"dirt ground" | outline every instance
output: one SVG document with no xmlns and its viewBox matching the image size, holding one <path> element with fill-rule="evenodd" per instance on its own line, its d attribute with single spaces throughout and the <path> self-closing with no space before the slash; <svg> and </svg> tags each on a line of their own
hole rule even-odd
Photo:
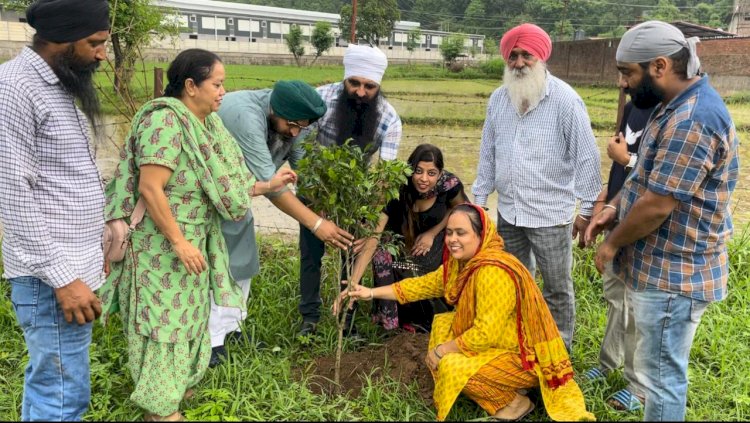
<svg viewBox="0 0 750 423">
<path fill-rule="evenodd" d="M 429 340 L 429 334 L 415 334 L 403 332 L 387 340 L 383 345 L 364 347 L 358 351 L 342 353 L 341 366 L 342 372 L 341 381 L 342 391 L 353 396 L 358 396 L 365 385 L 367 374 L 374 381 L 381 380 L 386 375 L 392 379 L 408 385 L 415 381 L 419 389 L 419 393 L 428 406 L 432 406 L 433 380 L 429 370 L 423 361 Z M 317 358 L 309 371 L 309 389 L 318 394 L 332 392 L 335 364 L 335 355 Z"/>
</svg>

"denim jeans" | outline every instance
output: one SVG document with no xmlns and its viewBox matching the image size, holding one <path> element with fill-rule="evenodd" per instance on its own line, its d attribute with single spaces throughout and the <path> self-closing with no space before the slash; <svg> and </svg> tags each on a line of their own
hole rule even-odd
<svg viewBox="0 0 750 423">
<path fill-rule="evenodd" d="M 35 277 L 19 277 L 10 279 L 11 287 L 11 299 L 19 324 L 23 331 L 29 355 L 29 362 L 25 370 L 24 392 L 22 402 L 21 417 L 22 421 L 74 421 L 81 420 L 89 405 L 90 391 L 89 346 L 91 342 L 92 324 L 79 325 L 75 322 L 67 323 L 55 297 L 54 289 Z"/>
<path fill-rule="evenodd" d="M 646 399 L 644 413 L 644 421 L 683 421 L 685 417 L 688 381 L 687 376 L 688 360 L 695 332 L 708 303 L 677 294 L 658 290 L 651 288 L 638 292 L 628 287 L 627 294 L 633 308 L 636 330 L 636 342 L 634 362 L 634 369 L 637 378 L 646 390 Z"/>
</svg>

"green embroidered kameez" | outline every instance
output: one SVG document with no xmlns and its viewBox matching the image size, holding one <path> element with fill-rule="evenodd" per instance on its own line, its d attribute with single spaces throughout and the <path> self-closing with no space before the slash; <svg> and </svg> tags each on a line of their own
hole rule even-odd
<svg viewBox="0 0 750 423">
<path fill-rule="evenodd" d="M 203 124 L 177 98 L 158 98 L 144 105 L 135 117 L 113 180 L 107 187 L 106 220 L 129 217 L 139 196 L 137 190 L 140 165 L 161 165 L 174 171 L 164 189 L 172 214 L 185 238 L 200 250 L 208 263 L 208 270 L 198 275 L 189 274 L 167 240 L 147 213 L 134 232 L 124 261 L 113 265 L 102 294 L 106 319 L 112 312 L 120 311 L 128 344 L 128 367 L 136 385 L 130 399 L 149 412 L 164 416 L 176 412 L 186 390 L 198 383 L 207 369 L 211 348 L 207 328 L 210 306 L 209 292 L 220 306 L 244 308 L 241 291 L 230 276 L 227 249 L 221 230 L 221 220 L 240 220 L 250 207 L 253 178 L 244 164 L 241 151 L 216 114 L 209 115 Z"/>
</svg>

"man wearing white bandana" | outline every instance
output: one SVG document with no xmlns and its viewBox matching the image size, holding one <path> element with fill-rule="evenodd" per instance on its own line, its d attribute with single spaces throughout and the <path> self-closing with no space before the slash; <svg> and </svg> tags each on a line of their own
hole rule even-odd
<svg viewBox="0 0 750 423">
<path fill-rule="evenodd" d="M 341 145 L 351 137 L 353 145 L 361 147 L 369 160 L 379 150 L 378 158 L 384 160 L 391 160 L 396 158 L 402 134 L 401 120 L 393 107 L 381 93 L 381 82 L 387 66 L 387 59 L 384 53 L 377 47 L 349 45 L 343 57 L 345 73 L 343 82 L 321 86 L 316 89 L 327 105 L 327 113 L 309 128 L 317 129 L 316 142 L 326 146 Z M 315 334 L 320 314 L 321 299 L 320 294 L 321 264 L 325 245 L 306 227 L 300 226 L 300 298 L 299 310 L 302 316 L 302 324 L 299 335 L 304 336 Z M 357 336 L 357 332 L 351 321 L 351 313 L 347 321 L 346 336 Z M 309 132 L 305 131 L 299 137 L 305 137 Z"/>
<path fill-rule="evenodd" d="M 593 218 L 584 238 L 590 244 L 602 229 L 610 227 L 616 219 L 620 221 L 597 249 L 596 266 L 601 273 L 609 261 L 627 285 L 626 298 L 633 308 L 636 334 L 633 368 L 638 381 L 646 390 L 644 421 L 681 421 L 685 419 L 688 381 L 687 376 L 688 358 L 695 333 L 708 304 L 726 297 L 728 272 L 727 244 L 733 229 L 729 206 L 730 198 L 738 179 L 739 161 L 737 151 L 739 142 L 733 122 L 721 97 L 709 84 L 708 76 L 699 73 L 700 63 L 696 53 L 697 38 L 688 39 L 674 26 L 658 21 L 648 21 L 633 27 L 622 38 L 616 54 L 617 66 L 621 74 L 620 84 L 639 108 L 656 107 L 643 133 L 637 162 L 619 194 Z"/>
</svg>

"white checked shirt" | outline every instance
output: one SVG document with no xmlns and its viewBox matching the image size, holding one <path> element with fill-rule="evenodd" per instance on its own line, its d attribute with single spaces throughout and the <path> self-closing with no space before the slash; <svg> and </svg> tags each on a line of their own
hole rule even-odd
<svg viewBox="0 0 750 423">
<path fill-rule="evenodd" d="M 504 220 L 516 226 L 532 228 L 549 227 L 568 223 L 572 220 L 576 205 L 576 199 L 581 199 L 581 215 L 591 216 L 594 201 L 601 190 L 600 157 L 585 105 L 579 95 L 566 83 L 547 73 L 546 94 L 538 105 L 523 115 L 519 116 L 504 87 L 497 88 L 490 98 L 483 130 L 477 176 L 472 188 L 476 204 L 484 206 L 489 195 L 497 189 L 498 195 L 498 211 Z"/>
<path fill-rule="evenodd" d="M 75 105 L 73 97 L 64 90 L 57 77 L 47 63 L 27 46 L 15 59 L 0 65 L 0 217 L 5 230 L 2 248 L 5 278 L 25 276 L 37 277 L 53 288 L 60 288 L 79 278 L 94 290 L 103 284 L 102 236 L 104 221 L 104 197 L 102 184 L 90 146 L 87 119 Z"/>
<path fill-rule="evenodd" d="M 374 140 L 380 144 L 380 152 L 379 157 L 384 160 L 392 160 L 396 158 L 402 134 L 402 124 L 400 118 L 395 110 L 388 101 L 381 97 L 378 106 L 381 117 L 380 118 Z M 344 83 L 340 82 L 317 87 L 316 89 L 326 104 L 328 109 L 325 115 L 314 124 L 318 129 L 317 142 L 325 146 L 336 145 L 336 130 L 334 120 L 334 114 L 341 92 L 344 88 Z"/>
</svg>

